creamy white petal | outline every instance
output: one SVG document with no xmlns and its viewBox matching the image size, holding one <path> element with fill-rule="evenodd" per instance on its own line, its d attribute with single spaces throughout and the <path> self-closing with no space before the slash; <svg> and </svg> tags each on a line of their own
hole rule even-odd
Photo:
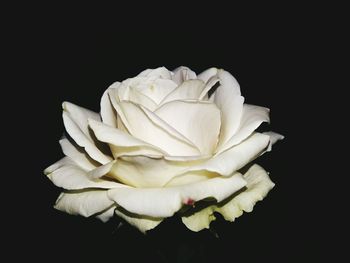
<svg viewBox="0 0 350 263">
<path fill-rule="evenodd" d="M 156 218 L 141 216 L 134 214 L 119 208 L 118 207 L 115 211 L 116 215 L 117 215 L 123 219 L 131 225 L 135 227 L 143 233 L 146 233 L 146 231 L 153 229 L 161 223 L 163 219 L 161 218 Z"/>
<path fill-rule="evenodd" d="M 227 94 L 233 93 L 239 96 L 240 95 L 241 95 L 240 87 L 236 79 L 228 72 L 222 69 L 218 69 L 217 72 L 217 76 L 220 80 L 221 88 L 219 87 L 216 93 L 218 95 L 216 96 L 224 97 L 226 93 Z"/>
<path fill-rule="evenodd" d="M 118 96 L 120 100 L 127 100 L 129 89 L 127 88 L 132 88 L 138 91 L 152 100 L 157 104 L 166 96 L 171 92 L 177 87 L 176 83 L 170 79 L 162 78 L 157 77 L 152 75 L 147 77 L 137 77 L 128 79 L 122 82 L 122 85 L 118 89 Z"/>
<path fill-rule="evenodd" d="M 51 165 L 44 170 L 44 174 L 47 175 L 51 173 L 59 168 L 63 166 L 68 162 L 70 162 L 71 159 L 69 157 L 65 157 L 61 159 Z"/>
<path fill-rule="evenodd" d="M 168 102 L 178 100 L 198 100 L 202 92 L 205 87 L 205 83 L 201 80 L 187 80 L 180 85 L 165 97 L 159 104 L 160 106 Z"/>
<path fill-rule="evenodd" d="M 149 73 L 153 71 L 153 69 L 146 69 L 144 70 L 137 75 L 137 76 L 142 77 L 146 77 Z"/>
<path fill-rule="evenodd" d="M 162 156 L 167 153 L 163 151 L 157 147 L 147 143 L 128 134 L 127 133 L 99 122 L 93 120 L 89 120 L 89 124 L 91 128 L 94 132 L 96 136 L 100 141 L 110 144 L 112 152 L 115 158 L 124 155 L 151 155 Z"/>
<path fill-rule="evenodd" d="M 191 230 L 197 232 L 205 228 L 209 228 L 210 222 L 215 220 L 214 211 L 222 214 L 225 219 L 229 221 L 233 221 L 243 213 L 243 211 L 247 212 L 251 212 L 257 201 L 261 201 L 274 186 L 274 183 L 270 179 L 268 175 L 264 169 L 257 165 L 253 165 L 244 176 L 244 178 L 247 182 L 246 189 L 237 195 L 235 195 L 224 202 L 212 205 L 189 216 L 182 217 L 183 223 Z"/>
<path fill-rule="evenodd" d="M 218 102 L 215 96 L 215 102 L 221 110 L 221 119 L 222 125 L 218 146 L 220 148 L 235 134 L 239 127 L 241 119 L 243 108 L 244 98 L 241 96 L 235 96 L 225 101 Z"/>
<path fill-rule="evenodd" d="M 208 92 L 213 88 L 220 79 L 216 76 L 213 76 L 207 81 L 204 88 L 199 97 L 199 100 L 209 100 Z M 211 96 L 212 100 L 209 101 L 214 102 L 214 96 Z"/>
<path fill-rule="evenodd" d="M 92 140 L 91 137 L 86 135 L 74 121 L 71 116 L 70 112 L 63 111 L 63 121 L 67 132 L 72 138 L 79 146 L 84 148 L 87 153 L 93 159 L 101 163 L 101 164 L 105 164 L 113 159 L 109 156 L 107 156 L 101 152 Z"/>
<path fill-rule="evenodd" d="M 117 114 L 114 109 L 110 100 L 109 95 L 109 91 L 110 89 L 119 87 L 120 83 L 121 82 L 114 82 L 103 94 L 100 104 L 100 111 L 101 117 L 103 122 L 113 127 L 117 127 Z"/>
<path fill-rule="evenodd" d="M 99 114 L 69 102 L 63 102 L 62 105 L 63 110 L 69 113 L 70 118 L 74 121 L 83 133 L 91 140 L 93 140 L 90 134 L 87 121 L 88 119 L 92 119 L 100 121 L 101 119 Z"/>
<path fill-rule="evenodd" d="M 267 147 L 269 143 L 269 136 L 259 133 L 255 133 L 247 139 L 237 146 L 233 147 L 228 150 L 217 155 L 202 164 L 195 166 L 189 168 L 188 171 L 206 170 L 208 171 L 215 172 L 223 176 L 230 176 L 234 172 L 241 168 L 259 156 L 260 153 L 264 151 Z"/>
<path fill-rule="evenodd" d="M 197 76 L 199 80 L 200 79 L 204 81 L 204 82 L 208 82 L 208 80 L 214 76 L 216 76 L 218 71 L 218 69 L 213 67 L 214 68 L 210 68 L 204 71 Z"/>
<path fill-rule="evenodd" d="M 195 145 L 196 145 L 202 154 L 210 154 L 214 152 L 218 141 L 220 129 L 220 112 L 216 105 L 208 102 L 192 101 L 173 101 L 166 103 L 155 111 L 158 116 L 172 127 L 178 131 L 187 138 Z"/>
<path fill-rule="evenodd" d="M 116 210 L 116 206 L 115 204 L 113 205 L 105 210 L 105 211 L 99 213 L 94 216 L 99 219 L 103 222 L 105 223 L 106 222 L 111 218 L 114 216 L 115 208 Z"/>
<path fill-rule="evenodd" d="M 234 193 L 246 185 L 246 182 L 239 173 L 236 173 L 230 177 L 219 177 L 196 183 L 187 185 L 161 188 L 131 188 L 109 189 L 108 194 L 109 198 L 128 211 L 132 213 L 154 217 L 170 217 L 176 212 L 185 204 L 191 204 L 194 202 L 208 198 L 214 198 L 220 202 Z"/>
<path fill-rule="evenodd" d="M 127 127 L 128 131 L 134 136 L 139 139 L 155 146 L 167 152 L 171 155 L 180 156 L 188 156 L 200 154 L 199 150 L 190 141 L 177 131 L 162 120 L 152 112 L 142 106 L 127 102 L 120 102 L 118 105 L 123 114 L 128 119 L 124 123 Z"/>
<path fill-rule="evenodd" d="M 183 223 L 186 227 L 192 231 L 197 232 L 198 232 L 204 229 L 208 229 L 210 228 L 210 224 L 211 222 L 216 220 L 216 218 L 214 214 L 216 206 L 212 205 L 212 206 L 207 207 L 189 216 L 184 216 L 181 218 Z"/>
<path fill-rule="evenodd" d="M 152 80 L 150 84 L 146 83 L 142 89 L 139 89 L 139 87 L 138 87 L 139 91 L 150 98 L 158 104 L 163 100 L 165 96 L 166 96 L 171 92 L 177 87 L 177 84 L 171 80 L 165 79 L 154 79 L 156 80 Z"/>
<path fill-rule="evenodd" d="M 148 156 L 121 156 L 118 160 L 113 166 L 109 175 L 115 178 L 119 181 L 125 184 L 136 187 L 162 187 L 175 176 L 183 173 L 187 169 L 192 166 L 201 162 L 196 160 L 190 161 L 169 161 L 163 158 L 151 158 Z"/>
<path fill-rule="evenodd" d="M 152 99 L 140 92 L 136 89 L 132 87 L 130 87 L 129 90 L 128 97 L 126 100 L 139 104 L 147 108 L 152 111 L 154 111 L 157 107 L 157 105 Z"/>
<path fill-rule="evenodd" d="M 238 144 L 248 137 L 260 126 L 262 122 L 269 122 L 269 109 L 264 107 L 256 106 L 254 105 L 244 104 L 243 108 L 243 112 L 242 116 L 238 130 L 226 143 L 219 145 L 218 150 L 217 148 L 217 153 L 220 153 Z"/>
<path fill-rule="evenodd" d="M 171 79 L 172 75 L 171 71 L 170 71 L 164 67 L 157 67 L 159 68 L 148 70 L 146 70 L 140 73 L 141 74 L 148 77 L 153 77 L 165 79 Z"/>
<path fill-rule="evenodd" d="M 229 176 L 257 157 L 266 149 L 269 143 L 269 136 L 257 133 L 252 136 L 242 143 L 219 155 L 213 158 L 205 159 L 181 159 L 177 161 L 171 160 L 167 160 L 166 157 L 157 159 L 144 156 L 125 157 L 120 160 L 114 165 L 110 174 L 115 178 L 123 183 L 138 187 L 160 187 L 165 185 L 170 186 L 202 181 L 219 175 L 224 176 Z"/>
<path fill-rule="evenodd" d="M 67 138 L 62 138 L 59 142 L 61 146 L 62 150 L 65 155 L 69 157 L 81 167 L 87 171 L 89 171 L 96 168 L 97 167 L 97 163 L 88 157 L 86 153 L 83 150 L 79 149 L 70 142 Z"/>
<path fill-rule="evenodd" d="M 203 170 L 199 170 L 201 171 L 193 171 L 178 175 L 174 177 L 166 183 L 165 187 L 173 186 L 177 186 L 189 184 L 207 180 L 213 178 L 222 176 L 216 173 L 210 172 Z"/>
<path fill-rule="evenodd" d="M 106 164 L 100 166 L 92 170 L 87 173 L 88 178 L 89 178 L 95 181 L 103 176 L 107 174 L 111 171 L 112 167 L 116 162 L 116 160 L 114 160 Z"/>
<path fill-rule="evenodd" d="M 267 151 L 271 151 L 272 149 L 272 145 L 276 143 L 277 141 L 285 139 L 284 138 L 284 136 L 280 134 L 270 131 L 262 133 L 270 137 L 270 142 L 268 146 Z"/>
<path fill-rule="evenodd" d="M 122 110 L 119 105 L 120 99 L 118 93 L 118 89 L 114 88 L 110 89 L 109 88 L 108 92 L 113 108 L 116 110 L 117 114 L 117 128 L 128 133 L 129 133 L 128 128 L 128 123 L 126 118 Z"/>
<path fill-rule="evenodd" d="M 188 161 L 201 161 L 206 160 L 212 157 L 212 155 L 210 154 L 206 155 L 202 155 L 184 156 L 171 156 L 165 155 L 163 158 L 169 161 L 190 162 Z"/>
<path fill-rule="evenodd" d="M 69 190 L 77 190 L 89 188 L 101 188 L 106 189 L 118 187 L 124 187 L 126 186 L 115 182 L 98 179 L 94 180 L 90 179 L 91 175 L 90 175 L 84 170 L 76 164 L 73 160 L 68 157 L 65 157 L 59 161 L 57 166 L 51 166 L 44 171 L 49 179 L 57 186 Z M 89 173 L 93 173 L 94 178 L 104 176 L 100 173 L 109 173 L 105 169 L 97 168 L 95 170 L 91 170 Z M 111 168 L 111 166 L 108 167 Z"/>
<path fill-rule="evenodd" d="M 172 76 L 172 80 L 176 82 L 179 85 L 185 81 L 192 79 L 197 79 L 196 73 L 187 67 L 181 66 L 173 70 L 174 75 Z"/>
<path fill-rule="evenodd" d="M 114 204 L 114 202 L 110 200 L 107 196 L 107 190 L 85 190 L 87 191 L 67 192 L 61 193 L 60 197 L 56 200 L 55 208 L 61 211 L 74 215 L 81 215 L 85 217 L 88 217 L 93 215 L 104 211 L 108 208 Z"/>
</svg>

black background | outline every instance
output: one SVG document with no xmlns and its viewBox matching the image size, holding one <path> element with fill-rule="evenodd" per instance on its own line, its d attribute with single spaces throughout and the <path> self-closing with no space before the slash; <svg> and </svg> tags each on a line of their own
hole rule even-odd
<svg viewBox="0 0 350 263">
<path fill-rule="evenodd" d="M 304 13 L 277 12 L 249 14 L 236 21 L 232 15 L 224 14 L 210 17 L 208 23 L 202 23 L 203 13 L 188 22 L 188 14 L 184 12 L 174 18 L 167 28 L 157 23 L 165 23 L 164 14 L 148 24 L 143 24 L 147 16 L 135 20 L 135 27 L 128 15 L 117 20 L 113 29 L 100 28 L 80 22 L 71 25 L 63 14 L 52 17 L 48 13 L 30 21 L 28 26 L 24 20 L 20 26 L 21 31 L 10 31 L 16 38 L 12 47 L 20 59 L 10 65 L 22 74 L 13 79 L 11 90 L 24 109 L 20 121 L 12 119 L 10 123 L 20 126 L 16 132 L 10 131 L 17 138 L 15 145 L 21 148 L 22 160 L 20 174 L 13 176 L 20 187 L 15 193 L 16 206 L 10 205 L 16 216 L 10 220 L 15 226 L 10 238 L 14 246 L 20 248 L 20 254 L 33 259 L 50 259 L 71 261 L 130 262 L 141 260 L 148 262 L 207 262 L 228 260 L 234 262 L 287 262 L 304 258 L 316 259 L 319 255 L 320 233 L 311 216 L 316 208 L 314 194 L 309 194 L 308 183 L 315 178 L 310 176 L 310 155 L 314 154 L 315 139 L 311 138 L 310 124 L 318 123 L 320 117 L 314 114 L 318 109 L 308 103 L 317 88 L 312 83 L 311 61 L 317 58 L 318 53 L 310 34 L 317 34 L 319 29 L 311 23 L 301 23 Z M 67 215 L 53 209 L 53 205 L 60 191 L 41 173 L 45 168 L 63 156 L 58 143 L 64 130 L 61 115 L 61 102 L 68 101 L 99 112 L 99 100 L 104 90 L 112 83 L 135 75 L 144 69 L 164 66 L 171 70 L 181 65 L 187 66 L 198 73 L 212 66 L 223 68 L 232 73 L 238 81 L 247 103 L 269 107 L 271 111 L 271 124 L 262 127 L 284 134 L 287 139 L 275 145 L 273 151 L 256 160 L 268 171 L 276 186 L 263 201 L 258 203 L 252 213 L 245 213 L 233 223 L 226 222 L 219 217 L 212 225 L 219 238 L 209 231 L 193 233 L 185 228 L 177 218 L 168 220 L 145 236 L 128 226 L 117 229 L 118 219 L 105 224 L 97 220 Z"/>
</svg>

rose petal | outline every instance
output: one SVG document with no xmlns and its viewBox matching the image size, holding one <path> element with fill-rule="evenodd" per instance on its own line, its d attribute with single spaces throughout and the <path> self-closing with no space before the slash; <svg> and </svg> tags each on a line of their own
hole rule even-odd
<svg viewBox="0 0 350 263">
<path fill-rule="evenodd" d="M 197 78 L 203 80 L 206 84 L 208 81 L 208 80 L 214 76 L 216 76 L 218 72 L 218 69 L 213 67 L 214 68 L 210 68 L 204 71 L 197 76 Z"/>
<path fill-rule="evenodd" d="M 162 221 L 164 219 L 160 218 L 156 218 L 141 216 L 134 214 L 131 213 L 123 209 L 117 208 L 115 211 L 116 215 L 120 217 L 130 224 L 131 225 L 135 227 L 143 233 L 154 228 L 159 225 Z"/>
<path fill-rule="evenodd" d="M 220 129 L 220 112 L 216 105 L 208 102 L 190 101 L 171 101 L 158 108 L 155 112 L 159 117 L 187 138 L 195 145 L 196 145 L 202 154 L 209 154 L 213 153 L 216 147 L 218 140 Z"/>
<path fill-rule="evenodd" d="M 207 81 L 204 88 L 199 97 L 199 100 L 203 100 L 207 101 L 214 102 L 214 96 L 211 96 L 211 100 L 209 100 L 208 92 L 213 88 L 220 79 L 216 76 L 213 76 Z"/>
<path fill-rule="evenodd" d="M 170 71 L 164 67 L 159 67 L 155 69 L 149 69 L 142 71 L 139 75 L 139 76 L 152 77 L 166 79 L 171 79 L 172 75 L 171 71 Z"/>
<path fill-rule="evenodd" d="M 72 104 L 74 103 L 66 102 L 62 102 L 62 107 L 64 111 L 69 113 L 70 118 L 74 121 L 82 132 L 92 141 L 93 139 L 90 134 L 88 127 L 88 123 L 87 121 L 88 119 L 92 119 L 100 121 L 101 119 L 99 114 L 79 106 Z"/>
<path fill-rule="evenodd" d="M 211 172 L 200 170 L 202 171 L 193 171 L 182 174 L 175 176 L 170 180 L 167 182 L 165 186 L 167 187 L 172 186 L 177 186 L 189 184 L 207 180 L 213 178 L 220 176 L 219 174 Z"/>
<path fill-rule="evenodd" d="M 113 166 L 116 162 L 116 160 L 114 160 L 106 164 L 100 166 L 92 170 L 87 173 L 88 178 L 89 178 L 95 181 L 96 182 L 97 180 L 95 179 L 98 179 L 102 177 L 110 172 Z"/>
<path fill-rule="evenodd" d="M 90 135 L 86 135 L 83 131 L 73 119 L 71 114 L 69 112 L 63 111 L 63 121 L 67 132 L 71 137 L 79 146 L 84 148 L 91 158 L 97 161 L 102 164 L 104 164 L 112 160 L 112 158 L 102 153 L 98 148 L 93 140 L 92 140 Z M 87 124 L 87 119 L 86 122 Z"/>
<path fill-rule="evenodd" d="M 157 104 L 166 96 L 176 88 L 177 84 L 173 81 L 169 79 L 157 78 L 159 77 L 152 76 L 148 77 L 137 77 L 128 79 L 122 82 L 118 96 L 120 100 L 126 100 L 128 95 L 129 90 L 126 88 L 132 88 L 136 90 L 146 96 L 152 100 Z"/>
<path fill-rule="evenodd" d="M 197 79 L 196 73 L 187 67 L 181 66 L 173 70 L 174 75 L 172 76 L 172 80 L 178 84 L 179 85 L 183 83 L 185 81 L 192 79 Z"/>
<path fill-rule="evenodd" d="M 112 89 L 117 88 L 120 86 L 120 82 L 115 82 L 104 92 L 102 97 L 101 99 L 100 106 L 101 110 L 100 111 L 101 117 L 103 122 L 108 125 L 113 127 L 117 127 L 117 114 L 114 109 L 110 100 L 109 95 L 109 90 Z"/>
<path fill-rule="evenodd" d="M 134 136 L 139 139 L 155 146 L 167 152 L 171 155 L 180 156 L 188 156 L 200 154 L 199 150 L 187 139 L 181 134 L 162 120 L 152 112 L 142 106 L 127 102 L 119 102 L 117 112 L 122 111 L 121 115 L 127 116 L 127 120 L 123 121 L 129 132 Z"/>
<path fill-rule="evenodd" d="M 117 114 L 117 128 L 125 132 L 129 133 L 128 129 L 127 128 L 127 120 L 122 110 L 119 105 L 120 99 L 118 93 L 118 89 L 114 88 L 112 88 L 108 90 L 109 97 L 113 107 L 116 110 Z"/>
<path fill-rule="evenodd" d="M 132 213 L 154 217 L 170 217 L 176 212 L 185 204 L 192 204 L 193 202 L 208 198 L 214 198 L 220 202 L 240 189 L 245 186 L 246 182 L 238 172 L 230 177 L 219 177 L 196 183 L 187 185 L 161 188 L 126 188 L 112 189 L 108 191 L 109 198 L 128 211 Z"/>
<path fill-rule="evenodd" d="M 114 164 L 110 174 L 119 181 L 125 184 L 136 187 L 162 187 L 176 175 L 181 174 L 187 169 L 201 161 L 186 161 L 188 162 L 180 161 L 169 161 L 163 158 L 151 158 L 147 156 L 124 156 L 117 159 L 119 160 Z"/>
<path fill-rule="evenodd" d="M 98 166 L 96 162 L 89 158 L 85 152 L 74 145 L 66 138 L 59 140 L 61 147 L 64 154 L 69 157 L 76 163 L 81 167 L 87 171 L 94 169 Z"/>
<path fill-rule="evenodd" d="M 95 217 L 99 219 L 103 222 L 107 222 L 110 218 L 112 218 L 115 212 L 116 206 L 115 204 L 113 205 L 109 208 L 108 208 L 104 211 L 100 213 L 95 215 Z"/>
<path fill-rule="evenodd" d="M 157 105 L 152 99 L 140 92 L 136 89 L 132 87 L 129 87 L 128 99 L 127 100 L 143 106 L 149 109 L 149 110 L 154 111 L 157 107 Z"/>
<path fill-rule="evenodd" d="M 262 122 L 269 122 L 269 109 L 262 107 L 248 104 L 244 104 L 243 108 L 243 112 L 239 127 L 237 132 L 225 143 L 220 145 L 217 150 L 217 154 L 218 154 L 238 144 L 248 137 L 260 126 Z"/>
<path fill-rule="evenodd" d="M 137 76 L 142 77 L 147 77 L 149 73 L 153 71 L 155 69 L 146 69 L 144 70 L 137 75 Z"/>
<path fill-rule="evenodd" d="M 85 190 L 87 191 L 75 192 L 69 192 L 61 193 L 60 197 L 56 200 L 55 208 L 61 211 L 74 215 L 81 215 L 85 217 L 88 217 L 106 210 L 108 208 L 114 204 L 114 202 L 110 200 L 107 196 L 107 191 L 103 190 Z"/>
<path fill-rule="evenodd" d="M 59 161 L 46 169 L 44 172 L 47 176 L 56 186 L 61 187 L 68 190 L 78 190 L 88 188 L 102 188 L 107 189 L 117 187 L 126 187 L 126 186 L 115 182 L 98 179 L 96 180 L 91 180 L 90 177 L 98 178 L 108 173 L 112 166 L 102 167 L 92 170 L 88 173 L 76 164 L 73 160 L 68 157 L 65 157 Z"/>
<path fill-rule="evenodd" d="M 193 171 L 204 170 L 217 173 L 223 176 L 230 176 L 234 172 L 241 168 L 256 158 L 265 149 L 266 149 L 269 143 L 269 136 L 259 133 L 255 133 L 247 139 L 238 145 L 235 146 L 226 151 L 221 153 L 210 159 L 202 164 L 194 166 L 189 168 L 188 171 Z"/>
<path fill-rule="evenodd" d="M 231 74 L 223 70 L 219 70 L 217 75 L 220 80 L 220 85 L 214 93 L 215 95 L 214 103 L 216 104 L 221 111 L 221 129 L 218 147 L 226 143 L 235 133 L 239 127 L 243 109 L 243 105 L 244 99 L 240 94 L 240 88 L 238 83 Z"/>
<path fill-rule="evenodd" d="M 96 136 L 100 141 L 110 144 L 112 152 L 115 158 L 125 155 L 141 155 L 162 156 L 166 153 L 160 149 L 154 146 L 136 138 L 120 130 L 106 125 L 102 123 L 93 120 L 89 120 L 89 124 L 91 128 L 94 132 Z"/>
<path fill-rule="evenodd" d="M 198 100 L 202 92 L 205 87 L 205 83 L 203 81 L 199 80 L 187 80 L 180 85 L 165 97 L 159 104 L 159 106 L 160 106 L 168 102 L 178 100 Z"/>
<path fill-rule="evenodd" d="M 262 133 L 269 136 L 270 136 L 270 142 L 266 151 L 268 152 L 272 150 L 272 145 L 276 143 L 277 141 L 285 139 L 284 138 L 284 136 L 280 134 L 270 131 Z"/>
<path fill-rule="evenodd" d="M 182 217 L 182 222 L 191 230 L 197 232 L 205 228 L 209 228 L 210 222 L 215 220 L 214 211 L 222 214 L 225 219 L 229 221 L 233 221 L 243 213 L 243 211 L 247 212 L 251 212 L 257 201 L 261 201 L 274 186 L 274 183 L 270 179 L 265 170 L 261 167 L 257 165 L 253 165 L 243 177 L 247 182 L 246 189 L 242 192 L 226 200 L 220 204 L 212 205 L 189 216 Z"/>
</svg>

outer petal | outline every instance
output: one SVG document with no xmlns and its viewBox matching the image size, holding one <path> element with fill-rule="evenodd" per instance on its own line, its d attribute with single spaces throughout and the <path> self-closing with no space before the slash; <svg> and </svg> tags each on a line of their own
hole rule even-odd
<svg viewBox="0 0 350 263">
<path fill-rule="evenodd" d="M 188 171 L 193 171 L 204 170 L 217 173 L 223 176 L 230 176 L 234 172 L 241 168 L 253 160 L 261 154 L 263 150 L 267 148 L 270 139 L 268 135 L 266 135 L 259 133 L 255 133 L 250 137 L 246 140 L 240 144 L 222 153 L 217 155 L 213 158 L 202 164 L 195 166 L 189 168 Z"/>
<path fill-rule="evenodd" d="M 74 103 L 67 102 L 63 102 L 62 105 L 63 110 L 69 113 L 70 118 L 74 121 L 82 132 L 92 141 L 93 139 L 90 134 L 88 127 L 88 123 L 87 121 L 88 119 L 92 119 L 100 121 L 101 119 L 99 114 L 89 110 L 73 104 Z"/>
<path fill-rule="evenodd" d="M 176 186 L 185 185 L 202 181 L 221 176 L 222 175 L 220 175 L 216 173 L 210 172 L 203 170 L 199 171 L 195 171 L 189 172 L 175 176 L 168 182 L 167 181 L 166 187 L 172 186 Z"/>
<path fill-rule="evenodd" d="M 205 159 L 185 159 L 177 161 L 173 160 L 167 160 L 166 157 L 157 159 L 151 158 L 144 156 L 139 156 L 120 158 L 116 164 L 114 165 L 110 174 L 119 181 L 137 187 L 150 187 L 175 186 L 198 182 L 219 176 L 230 176 L 236 171 L 257 157 L 267 148 L 270 139 L 268 135 L 258 133 L 255 134 L 239 145 L 213 158 Z"/>
<path fill-rule="evenodd" d="M 129 133 L 129 132 L 126 126 L 127 125 L 127 121 L 126 117 L 123 112 L 119 105 L 120 99 L 118 93 L 118 89 L 114 88 L 112 88 L 108 90 L 109 97 L 113 107 L 116 110 L 117 114 L 117 128 L 121 130 Z"/>
<path fill-rule="evenodd" d="M 174 75 L 172 76 L 172 80 L 178 84 L 179 85 L 185 81 L 192 79 L 197 79 L 196 73 L 187 67 L 181 66 L 173 70 Z"/>
<path fill-rule="evenodd" d="M 125 209 L 132 213 L 154 217 L 170 217 L 176 212 L 185 204 L 192 204 L 193 202 L 208 198 L 214 198 L 219 202 L 230 196 L 235 192 L 244 187 L 246 183 L 238 172 L 230 177 L 219 177 L 196 183 L 187 185 L 162 188 L 128 188 L 112 189 L 108 191 L 108 196 Z"/>
<path fill-rule="evenodd" d="M 164 219 L 160 218 L 156 218 L 141 216 L 134 214 L 131 213 L 119 207 L 119 208 L 115 210 L 115 213 L 120 217 L 130 224 L 138 229 L 143 233 L 154 228 L 159 225 L 162 221 Z"/>
<path fill-rule="evenodd" d="M 98 166 L 100 165 L 95 162 L 95 161 L 88 157 L 86 153 L 81 149 L 71 143 L 67 138 L 62 138 L 59 142 L 61 146 L 62 150 L 65 155 L 69 157 L 82 168 L 86 170 L 87 171 L 94 169 Z"/>
<path fill-rule="evenodd" d="M 201 94 L 205 87 L 205 83 L 201 80 L 187 80 L 180 85 L 165 97 L 159 104 L 160 106 L 168 102 L 178 100 L 197 100 L 199 99 Z"/>
<path fill-rule="evenodd" d="M 81 129 L 74 121 L 69 112 L 63 111 L 63 119 L 66 130 L 68 133 L 79 146 L 83 147 L 90 157 L 99 162 L 102 164 L 104 164 L 112 160 L 112 158 L 108 156 L 107 156 L 100 151 L 91 138 L 91 136 L 86 135 Z"/>
<path fill-rule="evenodd" d="M 158 147 L 166 151 L 171 155 L 180 156 L 188 156 L 200 154 L 199 150 L 190 141 L 177 131 L 171 127 L 152 112 L 147 109 L 129 102 L 122 102 L 118 104 L 117 112 L 121 111 L 121 115 L 125 115 L 125 121 L 123 121 L 128 130 L 132 135 L 141 140 Z"/>
<path fill-rule="evenodd" d="M 151 158 L 147 156 L 124 156 L 117 159 L 119 160 L 115 163 L 109 175 L 112 176 L 122 183 L 136 187 L 161 187 L 163 186 L 174 177 L 179 174 L 183 174 L 184 170 L 185 170 L 192 166 L 201 162 L 201 160 L 195 161 L 170 161 L 163 158 Z"/>
<path fill-rule="evenodd" d="M 220 145 L 217 150 L 218 154 L 238 144 L 248 137 L 260 126 L 262 122 L 269 122 L 269 109 L 263 107 L 252 105 L 244 104 L 243 108 L 243 112 L 239 127 L 237 132 L 225 143 Z"/>
<path fill-rule="evenodd" d="M 243 105 L 244 99 L 240 94 L 240 88 L 238 83 L 233 76 L 229 73 L 223 70 L 218 70 L 218 76 L 220 80 L 220 85 L 214 93 L 215 95 L 214 101 L 221 111 L 221 129 L 219 142 L 218 147 L 226 143 L 235 133 L 239 127 L 243 109 Z"/>
<path fill-rule="evenodd" d="M 284 138 L 284 136 L 280 134 L 270 131 L 268 132 L 264 132 L 263 134 L 270 136 L 270 142 L 268 146 L 267 151 L 271 151 L 272 149 L 272 145 L 276 143 L 277 141 L 285 139 Z"/>
<path fill-rule="evenodd" d="M 210 100 L 209 99 L 208 92 L 218 83 L 220 79 L 216 76 L 213 76 L 207 81 L 204 88 L 199 97 L 199 101 L 200 100 L 211 101 L 212 103 L 215 99 L 213 95 Z"/>
<path fill-rule="evenodd" d="M 93 170 L 89 171 L 87 174 L 88 177 L 96 182 L 97 181 L 99 181 L 95 179 L 98 179 L 102 177 L 110 172 L 113 166 L 116 162 L 116 160 L 114 160 L 104 165 L 102 165 L 98 167 Z"/>
<path fill-rule="evenodd" d="M 74 215 L 81 215 L 87 217 L 94 215 L 94 214 L 103 212 L 114 204 L 114 202 L 110 200 L 107 196 L 107 190 L 85 190 L 87 191 L 75 192 L 67 192 L 61 194 L 56 202 L 55 208 L 61 211 Z"/>
<path fill-rule="evenodd" d="M 115 203 L 114 206 L 113 204 L 110 208 L 106 208 L 108 209 L 96 215 L 96 218 L 100 219 L 102 222 L 106 222 L 111 218 L 113 217 L 116 207 Z"/>
<path fill-rule="evenodd" d="M 209 154 L 213 153 L 216 147 L 218 140 L 220 129 L 220 112 L 216 105 L 208 102 L 190 101 L 171 101 L 158 108 L 155 112 L 159 117 L 178 131 L 187 138 L 195 145 L 196 145 L 202 154 Z"/>
<path fill-rule="evenodd" d="M 119 87 L 120 83 L 121 82 L 115 82 L 105 91 L 101 99 L 100 108 L 101 108 L 100 112 L 101 116 L 103 122 L 113 127 L 117 127 L 117 114 L 114 109 L 110 100 L 109 95 L 109 91 L 111 88 L 115 88 Z"/>
<path fill-rule="evenodd" d="M 91 180 L 90 178 L 98 178 L 109 172 L 109 170 L 100 167 L 92 170 L 88 173 L 77 165 L 75 162 L 68 157 L 65 157 L 55 164 L 47 168 L 44 172 L 48 177 L 56 186 L 61 187 L 68 190 L 78 190 L 88 188 L 102 188 L 107 189 L 117 187 L 124 187 L 126 186 L 115 182 L 113 182 L 99 179 L 95 180 Z M 110 170 L 111 166 L 108 167 Z"/>
<path fill-rule="evenodd" d="M 198 79 L 200 79 L 204 81 L 204 82 L 208 82 L 208 80 L 214 76 L 216 76 L 218 72 L 218 69 L 213 67 L 214 68 L 210 68 L 204 71 L 198 75 Z"/>
<path fill-rule="evenodd" d="M 99 122 L 93 120 L 89 120 L 89 124 L 91 128 L 94 132 L 96 136 L 100 141 L 110 144 L 112 152 L 115 158 L 124 155 L 139 155 L 158 156 L 162 156 L 166 153 L 162 150 L 154 146 L 132 136 L 118 129 L 111 127 Z"/>
<path fill-rule="evenodd" d="M 247 181 L 246 190 L 222 202 L 215 205 L 212 205 L 189 216 L 182 217 L 183 223 L 191 230 L 196 232 L 209 227 L 211 221 L 215 220 L 214 212 L 218 212 L 222 214 L 225 219 L 229 221 L 233 221 L 243 213 L 243 211 L 247 212 L 251 212 L 257 201 L 261 201 L 274 186 L 274 183 L 270 179 L 266 172 L 263 168 L 257 165 L 253 165 L 243 177 Z"/>
</svg>

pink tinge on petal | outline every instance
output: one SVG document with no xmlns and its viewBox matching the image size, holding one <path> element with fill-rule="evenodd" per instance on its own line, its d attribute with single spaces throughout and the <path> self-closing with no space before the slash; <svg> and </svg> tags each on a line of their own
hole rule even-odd
<svg viewBox="0 0 350 263">
<path fill-rule="evenodd" d="M 191 206 L 193 206 L 195 202 L 192 198 L 187 198 L 184 202 L 184 204 Z"/>
</svg>

